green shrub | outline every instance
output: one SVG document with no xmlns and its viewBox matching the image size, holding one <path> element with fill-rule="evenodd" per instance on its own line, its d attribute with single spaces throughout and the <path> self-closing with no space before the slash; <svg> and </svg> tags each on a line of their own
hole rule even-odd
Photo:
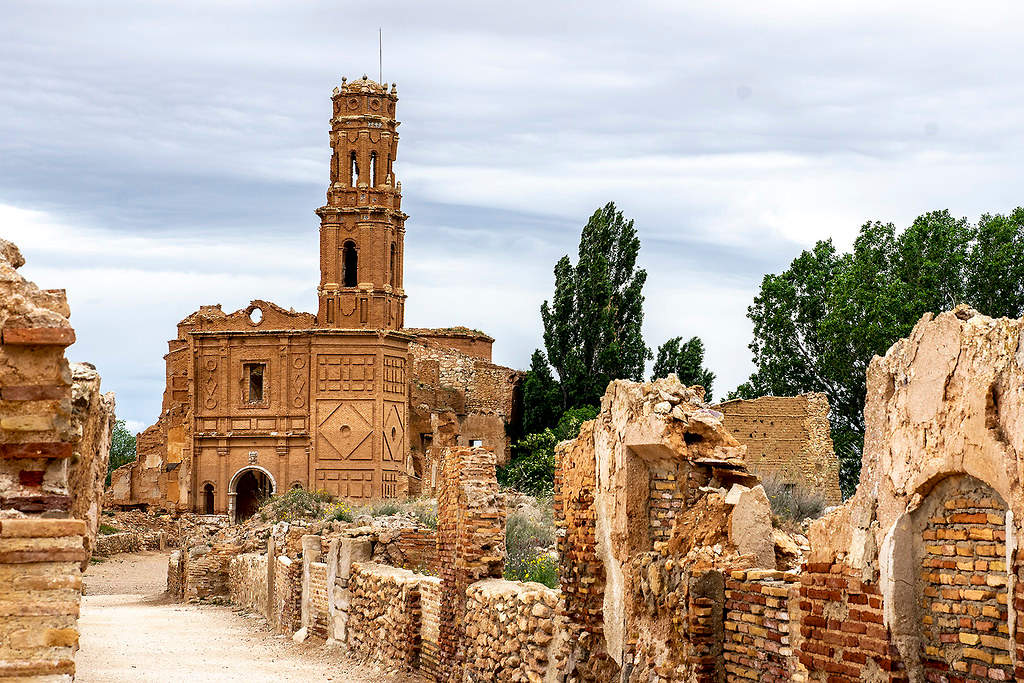
<svg viewBox="0 0 1024 683">
<path fill-rule="evenodd" d="M 592 405 L 568 410 L 563 414 L 555 428 L 532 434 L 528 434 L 512 446 L 513 457 L 508 465 L 498 470 L 497 474 L 498 480 L 502 485 L 528 494 L 539 495 L 549 494 L 553 491 L 556 462 L 555 446 L 562 441 L 577 437 L 583 422 L 596 418 L 598 411 Z"/>
<path fill-rule="evenodd" d="M 101 523 L 98 530 L 100 535 L 110 535 L 120 533 L 122 533 L 122 530 L 107 524 Z"/>
<path fill-rule="evenodd" d="M 293 521 L 301 519 L 322 519 L 332 498 L 330 494 L 325 491 L 308 491 L 297 488 L 293 488 L 282 494 L 271 497 L 261 508 L 259 513 L 262 521 Z"/>
<path fill-rule="evenodd" d="M 553 588 L 557 586 L 557 560 L 551 556 L 549 550 L 556 541 L 553 514 L 553 501 L 549 498 L 538 498 L 536 508 L 514 511 L 509 515 L 506 526 L 506 560 L 504 578 L 511 580 L 536 581 Z"/>
<path fill-rule="evenodd" d="M 105 486 L 109 487 L 111 483 L 111 475 L 112 471 L 128 463 L 136 460 L 136 437 L 127 429 L 125 420 L 118 419 L 111 433 L 111 440 L 109 453 L 108 470 L 105 481 Z"/>
<path fill-rule="evenodd" d="M 822 495 L 776 477 L 768 476 L 762 482 L 771 506 L 773 515 L 781 526 L 789 526 L 798 525 L 806 519 L 816 519 L 822 515 L 826 506 L 825 500 Z"/>
<path fill-rule="evenodd" d="M 349 504 L 343 501 L 339 501 L 327 505 L 324 511 L 324 519 L 333 521 L 354 522 L 356 514 Z"/>
</svg>

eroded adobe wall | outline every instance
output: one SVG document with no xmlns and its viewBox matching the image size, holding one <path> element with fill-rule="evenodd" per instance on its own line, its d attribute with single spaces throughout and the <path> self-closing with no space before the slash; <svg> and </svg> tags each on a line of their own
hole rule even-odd
<svg viewBox="0 0 1024 683">
<path fill-rule="evenodd" d="M 72 375 L 63 351 L 76 337 L 67 319 L 70 313 L 62 290 L 41 290 L 16 272 L 25 262 L 16 246 L 0 238 L 0 676 L 28 680 L 67 680 L 75 674 L 74 655 L 78 645 L 78 619 L 81 591 L 81 566 L 88 556 L 84 543 L 87 530 L 83 521 L 70 518 L 74 505 L 73 493 L 68 484 L 68 461 L 73 459 L 79 434 L 72 419 Z"/>
<path fill-rule="evenodd" d="M 771 477 L 823 495 L 829 505 L 839 504 L 842 500 L 839 484 L 839 465 L 830 435 L 829 407 L 826 395 L 821 393 L 810 393 L 789 397 L 768 396 L 750 400 L 737 399 L 719 404 L 714 408 L 724 414 L 723 424 L 738 441 L 747 447 L 746 462 L 749 468 L 763 478 Z"/>
<path fill-rule="evenodd" d="M 100 393 L 101 377 L 92 365 L 74 362 L 71 366 L 73 384 L 72 389 L 72 420 L 76 431 L 80 436 L 75 448 L 74 456 L 69 463 L 68 481 L 71 498 L 71 515 L 86 522 L 85 545 L 87 552 L 91 553 L 97 541 L 109 457 L 111 434 L 116 419 L 115 410 L 115 398 L 113 392 Z"/>
<path fill-rule="evenodd" d="M 726 573 L 758 565 L 774 571 L 777 561 L 767 500 L 744 464 L 744 449 L 722 425 L 722 414 L 709 408 L 698 391 L 682 386 L 674 376 L 649 384 L 618 381 L 609 384 L 597 419 L 584 425 L 577 439 L 559 445 L 556 485 L 556 516 L 559 528 L 560 577 L 571 650 L 567 675 L 580 680 L 606 681 L 622 677 L 628 680 L 720 680 L 725 673 L 723 654 Z"/>
<path fill-rule="evenodd" d="M 869 365 L 865 445 L 860 485 L 853 499 L 811 526 L 811 552 L 802 581 L 807 586 L 798 617 L 807 625 L 807 636 L 796 647 L 813 680 L 824 680 L 825 659 L 840 658 L 848 677 L 865 680 L 935 680 L 962 677 L 983 681 L 1024 677 L 1019 641 L 1022 635 L 1016 596 L 1020 563 L 1016 549 L 1024 498 L 1020 486 L 1024 448 L 1024 346 L 1020 345 L 1023 321 L 987 318 L 963 306 L 951 312 L 924 316 L 910 334 Z M 837 638 L 855 626 L 861 630 L 856 637 Z"/>
</svg>

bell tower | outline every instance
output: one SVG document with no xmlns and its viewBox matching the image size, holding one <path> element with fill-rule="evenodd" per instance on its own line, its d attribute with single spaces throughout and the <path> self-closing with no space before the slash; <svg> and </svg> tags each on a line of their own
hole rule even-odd
<svg viewBox="0 0 1024 683">
<path fill-rule="evenodd" d="M 350 83 L 343 77 L 341 87 L 334 90 L 330 138 L 332 150 L 331 169 L 326 205 L 315 210 L 320 218 L 320 280 L 317 326 L 329 328 L 398 330 L 404 326 L 404 305 L 406 297 L 403 286 L 404 224 L 407 217 L 401 210 L 401 184 L 395 180 L 393 165 L 397 152 L 399 123 L 396 119 L 397 85 L 379 84 L 365 76 Z"/>
</svg>

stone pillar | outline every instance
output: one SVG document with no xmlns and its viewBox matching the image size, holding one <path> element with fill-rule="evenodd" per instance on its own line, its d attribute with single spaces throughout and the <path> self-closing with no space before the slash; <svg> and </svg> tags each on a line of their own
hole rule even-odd
<svg viewBox="0 0 1024 683">
<path fill-rule="evenodd" d="M 332 540 L 329 547 L 327 563 L 328 617 L 328 637 L 340 643 L 348 643 L 348 625 L 351 596 L 349 584 L 353 562 L 366 562 L 371 560 L 373 552 L 373 541 L 368 537 L 358 537 L 354 538 L 341 538 Z"/>
<path fill-rule="evenodd" d="M 321 537 L 317 535 L 304 535 L 301 540 L 302 548 L 302 585 L 301 608 L 301 629 L 307 629 L 310 625 L 311 618 L 310 599 L 310 564 L 321 560 Z"/>
<path fill-rule="evenodd" d="M 438 505 L 438 565 L 440 569 L 441 587 L 438 648 L 438 681 L 462 681 L 465 650 L 465 616 L 468 586 L 478 580 L 502 577 L 505 554 L 505 519 L 504 506 L 500 499 L 495 472 L 495 454 L 480 448 L 444 448 L 441 454 L 441 478 Z"/>
</svg>

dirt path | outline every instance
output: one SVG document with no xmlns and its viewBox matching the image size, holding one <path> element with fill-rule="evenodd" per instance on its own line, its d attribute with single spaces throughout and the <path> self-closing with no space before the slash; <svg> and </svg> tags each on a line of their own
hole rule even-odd
<svg viewBox="0 0 1024 683">
<path fill-rule="evenodd" d="M 289 638 L 271 633 L 262 617 L 240 613 L 229 607 L 184 605 L 170 601 L 164 594 L 167 562 L 167 554 L 149 552 L 117 556 L 89 567 L 85 575 L 85 589 L 79 625 L 81 634 L 80 650 L 77 656 L 77 680 L 83 683 L 116 681 L 176 682 L 195 681 L 343 681 L 355 683 L 396 683 L 417 680 L 406 676 L 395 676 L 348 660 L 338 650 L 311 643 L 297 645 Z"/>
</svg>

